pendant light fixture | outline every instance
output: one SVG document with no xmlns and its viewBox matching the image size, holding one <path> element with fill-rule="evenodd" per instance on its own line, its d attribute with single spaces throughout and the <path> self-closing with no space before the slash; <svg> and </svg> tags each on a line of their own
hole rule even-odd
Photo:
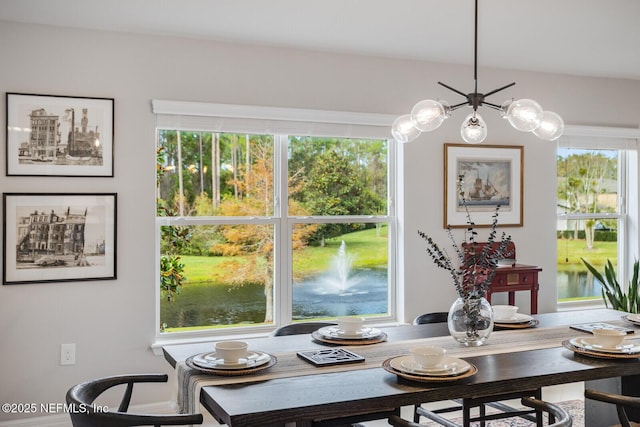
<svg viewBox="0 0 640 427">
<path fill-rule="evenodd" d="M 515 128 L 524 132 L 531 132 L 539 138 L 545 140 L 552 141 L 560 137 L 564 130 L 564 122 L 558 114 L 550 111 L 544 111 L 537 102 L 530 99 L 510 100 L 500 105 L 485 101 L 489 96 L 515 85 L 514 82 L 484 94 L 478 92 L 477 81 L 478 10 L 478 0 L 475 0 L 474 70 L 474 89 L 472 93 L 466 94 L 441 82 L 438 84 L 464 97 L 466 101 L 453 105 L 441 100 L 424 100 L 417 103 L 409 114 L 402 115 L 395 120 L 392 126 L 392 135 L 398 141 L 404 143 L 416 139 L 421 133 L 435 130 L 450 116 L 451 112 L 466 105 L 470 106 L 473 110 L 463 121 L 460 132 L 463 140 L 470 144 L 478 144 L 484 141 L 487 135 L 486 123 L 477 111 L 479 107 L 484 106 L 497 110 Z"/>
</svg>

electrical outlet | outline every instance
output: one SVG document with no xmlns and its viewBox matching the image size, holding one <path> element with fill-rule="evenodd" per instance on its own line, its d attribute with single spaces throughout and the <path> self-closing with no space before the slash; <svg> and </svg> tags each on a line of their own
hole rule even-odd
<svg viewBox="0 0 640 427">
<path fill-rule="evenodd" d="M 69 344 L 61 344 L 60 365 L 74 365 L 76 361 L 76 355 L 75 353 L 76 349 L 76 345 L 73 343 Z"/>
</svg>

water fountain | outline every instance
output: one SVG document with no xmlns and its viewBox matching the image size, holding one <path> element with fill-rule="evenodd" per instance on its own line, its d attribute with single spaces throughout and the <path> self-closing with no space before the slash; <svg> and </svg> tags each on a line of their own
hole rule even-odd
<svg viewBox="0 0 640 427">
<path fill-rule="evenodd" d="M 294 285 L 292 297 L 294 319 L 309 319 L 323 317 L 381 314 L 387 313 L 388 307 L 387 303 L 388 297 L 387 274 L 386 269 L 353 268 L 355 255 L 348 252 L 346 244 L 343 240 L 324 272 L 316 276 L 308 277 Z"/>
<path fill-rule="evenodd" d="M 352 272 L 353 255 L 347 253 L 346 248 L 346 243 L 342 240 L 337 254 L 332 260 L 330 268 L 326 274 L 322 276 L 318 282 L 319 287 L 318 292 L 324 294 L 335 294 L 343 296 L 347 296 L 362 293 L 367 293 L 367 291 L 359 290 L 353 287 L 361 281 L 356 277 L 350 277 Z"/>
</svg>

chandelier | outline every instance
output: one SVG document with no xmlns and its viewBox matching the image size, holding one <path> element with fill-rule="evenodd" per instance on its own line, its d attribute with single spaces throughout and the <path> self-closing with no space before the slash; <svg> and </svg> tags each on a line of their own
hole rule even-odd
<svg viewBox="0 0 640 427">
<path fill-rule="evenodd" d="M 460 130 L 462 139 L 469 144 L 478 144 L 484 141 L 487 135 L 486 123 L 477 111 L 479 107 L 485 106 L 499 111 L 501 115 L 516 129 L 525 132 L 531 132 L 541 139 L 551 141 L 560 137 L 564 130 L 564 122 L 558 114 L 550 111 L 543 111 L 542 107 L 536 101 L 529 99 L 509 100 L 500 105 L 485 101 L 488 97 L 515 85 L 515 82 L 485 93 L 478 93 L 477 76 L 478 15 L 478 0 L 475 0 L 474 70 L 474 89 L 472 93 L 467 94 L 439 81 L 438 84 L 464 97 L 466 101 L 451 106 L 445 100 L 422 100 L 415 105 L 410 114 L 406 114 L 399 117 L 393 123 L 391 133 L 396 140 L 403 143 L 409 142 L 417 138 L 421 133 L 435 130 L 450 116 L 451 112 L 466 105 L 470 106 L 473 110 L 464 120 Z"/>
</svg>

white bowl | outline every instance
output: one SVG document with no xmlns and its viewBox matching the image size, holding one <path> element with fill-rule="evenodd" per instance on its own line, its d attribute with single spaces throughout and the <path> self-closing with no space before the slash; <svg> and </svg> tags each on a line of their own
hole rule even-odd
<svg viewBox="0 0 640 427">
<path fill-rule="evenodd" d="M 355 334 L 363 328 L 364 322 L 364 318 L 358 317 L 343 317 L 336 319 L 338 326 L 340 330 L 347 334 Z"/>
<path fill-rule="evenodd" d="M 592 330 L 595 344 L 608 348 L 614 348 L 622 343 L 622 342 L 627 334 L 623 331 L 612 329 L 599 328 Z"/>
<path fill-rule="evenodd" d="M 424 368 L 433 368 L 439 365 L 443 360 L 447 351 L 444 348 L 433 346 L 422 345 L 411 348 L 411 353 L 414 359 L 417 364 Z"/>
<path fill-rule="evenodd" d="M 239 359 L 245 357 L 247 353 L 248 343 L 241 341 L 222 341 L 215 343 L 216 356 L 222 358 L 224 361 L 224 363 L 238 363 Z"/>
<path fill-rule="evenodd" d="M 494 320 L 509 320 L 515 318 L 519 308 L 520 307 L 508 305 L 492 305 L 494 316 Z"/>
</svg>

